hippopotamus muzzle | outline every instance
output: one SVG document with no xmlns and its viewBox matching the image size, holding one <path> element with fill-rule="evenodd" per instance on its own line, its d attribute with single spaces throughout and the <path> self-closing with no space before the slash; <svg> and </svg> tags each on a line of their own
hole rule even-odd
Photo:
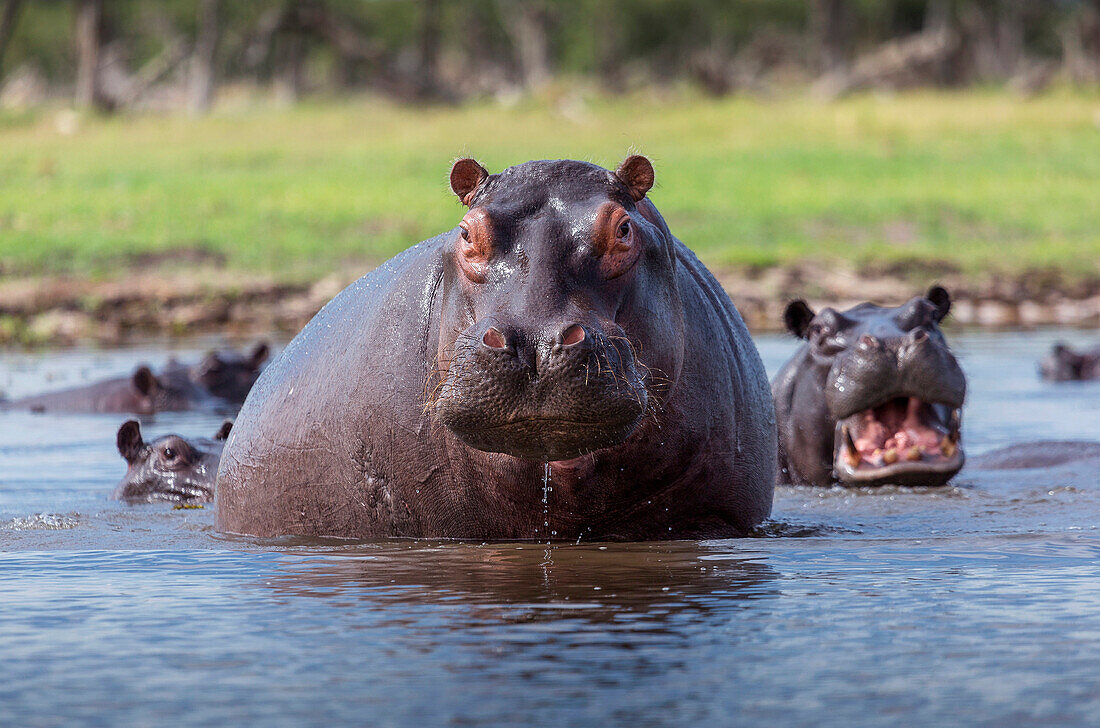
<svg viewBox="0 0 1100 728">
<path fill-rule="evenodd" d="M 551 461 L 566 460 L 621 443 L 637 428 L 650 403 L 642 367 L 633 356 L 633 346 L 623 332 L 612 324 L 615 334 L 596 323 L 572 323 L 548 327 L 557 334 L 533 336 L 519 327 L 496 322 L 480 322 L 459 337 L 447 374 L 438 390 L 433 407 L 435 417 L 465 443 L 482 451 L 499 452 L 528 460 Z"/>
</svg>

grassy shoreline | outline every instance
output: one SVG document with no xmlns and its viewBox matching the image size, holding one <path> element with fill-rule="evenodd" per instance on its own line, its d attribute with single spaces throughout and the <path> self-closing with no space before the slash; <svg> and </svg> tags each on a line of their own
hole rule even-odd
<svg viewBox="0 0 1100 728">
<path fill-rule="evenodd" d="M 166 288 L 196 275 L 227 280 L 203 295 L 225 307 L 235 305 L 234 280 L 257 280 L 301 292 L 329 276 L 363 271 L 414 243 L 455 225 L 463 210 L 445 183 L 452 158 L 476 155 L 492 171 L 532 158 L 573 157 L 612 167 L 632 149 L 650 155 L 659 181 L 650 195 L 677 234 L 722 276 L 735 300 L 763 279 L 784 278 L 788 284 L 749 297 L 770 302 L 791 295 L 823 298 L 828 291 L 817 279 L 839 271 L 856 281 L 887 281 L 908 294 L 935 280 L 947 280 L 979 300 L 1024 301 L 1089 300 L 1100 284 L 1100 96 L 1060 91 L 1026 100 L 999 91 L 925 92 L 886 97 L 867 95 L 825 104 L 801 96 L 771 99 L 636 96 L 587 99 L 577 92 L 506 106 L 494 103 L 413 109 L 370 98 L 280 108 L 227 104 L 207 119 L 146 115 L 97 118 L 54 108 L 0 116 L 0 275 L 15 290 L 58 291 L 52 310 L 97 314 L 92 291 L 84 302 L 65 299 L 63 279 L 85 286 L 128 287 L 153 278 Z M 0 297 L 0 328 L 11 333 L 52 308 L 49 300 L 30 313 Z"/>
<path fill-rule="evenodd" d="M 311 282 L 290 283 L 268 276 L 213 269 L 200 269 L 185 273 L 129 273 L 118 278 L 97 280 L 60 276 L 0 280 L 0 345 L 31 347 L 88 344 L 111 346 L 137 341 L 150 336 L 185 337 L 212 333 L 244 340 L 273 335 L 289 337 L 296 333 L 323 305 L 364 270 L 354 269 L 330 274 Z M 744 271 L 719 269 L 715 272 L 754 334 L 782 330 L 782 309 L 793 298 L 807 298 L 812 305 L 846 307 L 865 300 L 894 305 L 924 292 L 932 281 L 947 285 L 955 301 L 949 327 L 1031 328 L 1045 326 L 1100 327 L 1100 284 L 1053 286 L 1049 278 L 1001 278 L 977 285 L 956 273 L 915 283 L 894 275 L 866 276 L 844 267 L 824 269 L 791 265 L 745 275 Z"/>
<path fill-rule="evenodd" d="M 431 108 L 398 107 L 372 98 L 280 110 L 266 107 L 226 108 L 206 119 L 144 115 L 97 119 L 55 110 L 0 119 L 0 268 L 9 275 L 65 274 L 111 276 L 120 270 L 195 259 L 252 272 L 310 279 L 359 261 L 385 259 L 416 241 L 452 227 L 462 213 L 446 184 L 450 160 L 469 153 L 494 170 L 528 159 L 567 156 L 613 166 L 632 148 L 652 156 L 659 181 L 651 196 L 676 232 L 711 266 L 765 268 L 810 259 L 884 270 L 918 264 L 945 272 L 1018 274 L 1027 269 L 1053 268 L 1070 275 L 1100 275 L 1100 96 L 1056 93 L 1027 101 L 1002 93 L 964 93 L 923 93 L 886 98 L 867 96 L 826 104 L 800 97 L 772 100 L 633 97 L 585 102 L 578 95 L 549 103 Z"/>
</svg>

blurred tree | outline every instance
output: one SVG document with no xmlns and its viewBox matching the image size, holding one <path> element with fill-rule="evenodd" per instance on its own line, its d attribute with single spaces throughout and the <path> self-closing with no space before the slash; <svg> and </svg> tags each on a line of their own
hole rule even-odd
<svg viewBox="0 0 1100 728">
<path fill-rule="evenodd" d="M 1069 16 L 1063 24 L 1059 33 L 1064 61 L 1070 78 L 1076 83 L 1083 85 L 1100 84 L 1100 0 L 1087 0 L 1074 4 Z"/>
<path fill-rule="evenodd" d="M 852 47 L 852 25 L 853 21 L 851 8 L 847 0 L 813 0 L 811 14 L 811 32 L 816 55 L 817 72 L 828 73 L 847 65 Z"/>
<path fill-rule="evenodd" d="M 198 25 L 190 69 L 190 85 L 189 108 L 193 114 L 202 114 L 208 111 L 213 101 L 215 78 L 215 64 L 220 33 L 219 20 L 219 0 L 199 0 L 198 17 Z"/>
<path fill-rule="evenodd" d="M 548 46 L 548 10 L 539 0 L 499 0 L 498 5 L 503 24 L 509 35 L 515 56 L 518 62 L 522 83 L 527 89 L 541 86 L 550 76 L 550 62 Z"/>
<path fill-rule="evenodd" d="M 22 4 L 22 0 L 6 0 L 0 15 L 0 82 L 3 78 L 3 62 L 6 51 L 15 27 Z"/>
<path fill-rule="evenodd" d="M 422 0 L 422 14 L 419 32 L 419 55 L 417 83 L 417 95 L 421 98 L 437 97 L 441 91 L 438 79 L 438 63 L 441 40 L 440 0 Z"/>
<path fill-rule="evenodd" d="M 108 109 L 109 105 L 101 87 L 99 70 L 102 42 L 103 12 L 103 0 L 77 0 L 75 31 L 75 44 L 77 51 L 77 66 L 74 102 L 77 106 L 104 110 Z"/>
<path fill-rule="evenodd" d="M 282 98 L 295 99 L 309 90 L 362 88 L 401 98 L 465 97 L 540 86 L 556 73 L 591 77 L 613 90 L 688 80 L 715 94 L 767 89 L 771 84 L 851 73 L 858 61 L 876 57 L 878 66 L 889 60 L 893 70 L 884 74 L 864 63 L 864 78 L 876 77 L 887 86 L 904 77 L 906 84 L 956 84 L 1050 77 L 1057 68 L 1079 83 L 1100 83 L 1100 0 L 693 0 L 370 0 L 34 0 L 0 0 L 0 57 L 6 70 L 24 65 L 55 92 L 75 86 L 77 103 L 98 108 L 184 98 L 191 111 L 201 114 L 211 104 L 216 80 L 272 82 Z M 180 52 L 189 58 L 188 73 L 178 72 Z M 152 93 L 164 84 L 179 86 L 170 94 Z M 75 28 L 68 22 L 75 6 Z"/>
</svg>

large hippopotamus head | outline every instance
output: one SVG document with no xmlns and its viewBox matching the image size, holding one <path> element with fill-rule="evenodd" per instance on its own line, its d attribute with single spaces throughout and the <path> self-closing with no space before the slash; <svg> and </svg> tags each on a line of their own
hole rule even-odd
<svg viewBox="0 0 1100 728">
<path fill-rule="evenodd" d="M 188 503 L 209 502 L 213 500 L 216 474 L 224 443 L 232 426 L 232 421 L 225 421 L 212 439 L 202 438 L 187 439 L 175 434 L 165 435 L 147 443 L 143 439 L 138 421 L 130 420 L 121 426 L 117 434 L 118 450 L 128 464 L 127 472 L 114 491 L 113 498 L 130 502 L 147 502 L 162 501 Z"/>
<path fill-rule="evenodd" d="M 429 407 L 436 419 L 471 447 L 538 461 L 566 460 L 620 443 L 655 409 L 682 366 L 683 310 L 675 281 L 674 242 L 661 216 L 645 196 L 655 180 L 652 166 L 645 157 L 629 156 L 615 172 L 579 161 L 533 161 L 491 175 L 473 159 L 459 160 L 451 170 L 451 187 L 468 208 L 447 251 L 442 283 L 442 315 L 435 374 L 429 379 Z"/>
<path fill-rule="evenodd" d="M 843 483 L 869 485 L 886 483 L 932 485 L 946 483 L 962 466 L 964 457 L 960 442 L 960 419 L 966 391 L 965 376 L 938 326 L 950 310 L 950 296 L 938 286 L 894 309 L 863 303 L 842 312 L 827 307 L 816 313 L 802 300 L 789 304 L 784 315 L 787 329 L 806 342 L 773 382 L 780 436 L 781 457 L 791 483 L 826 484 L 834 478 Z"/>
</svg>

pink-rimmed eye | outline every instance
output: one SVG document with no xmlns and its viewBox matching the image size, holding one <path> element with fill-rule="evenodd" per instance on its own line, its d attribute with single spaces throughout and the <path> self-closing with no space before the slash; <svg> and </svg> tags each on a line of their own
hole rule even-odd
<svg viewBox="0 0 1100 728">
<path fill-rule="evenodd" d="M 492 251 L 492 232 L 491 221 L 484 209 L 474 208 L 468 212 L 459 225 L 459 238 L 456 243 L 457 260 L 461 270 L 470 281 L 480 283 L 485 282 L 488 272 L 488 266 Z"/>
<path fill-rule="evenodd" d="M 639 257 L 641 246 L 637 238 L 637 232 L 634 223 L 626 209 L 618 204 L 609 201 L 597 213 L 595 228 L 593 232 L 593 249 L 599 260 L 600 271 L 604 277 L 609 279 L 618 277 L 629 271 Z"/>
</svg>

